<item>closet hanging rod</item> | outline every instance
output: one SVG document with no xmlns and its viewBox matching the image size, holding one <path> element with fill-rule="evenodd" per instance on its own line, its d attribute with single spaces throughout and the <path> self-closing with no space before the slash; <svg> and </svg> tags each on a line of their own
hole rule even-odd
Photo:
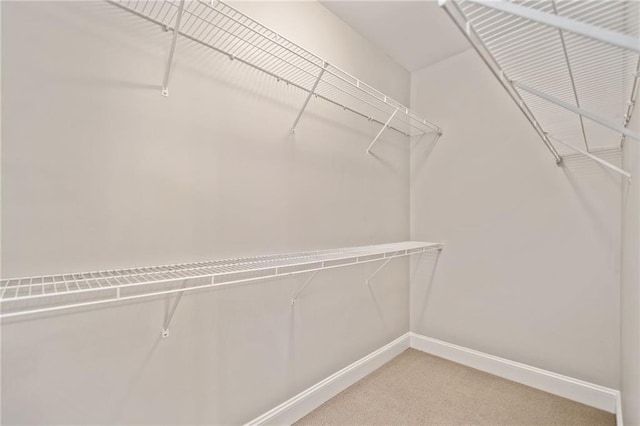
<svg viewBox="0 0 640 426">
<path fill-rule="evenodd" d="M 628 172 L 594 155 L 590 152 L 582 150 L 568 143 L 562 141 L 550 135 L 550 138 L 556 142 L 571 149 L 580 154 L 589 158 L 594 161 L 611 170 L 627 178 L 627 182 L 631 182 L 631 174 Z"/>
<path fill-rule="evenodd" d="M 220 53 L 317 97 L 379 124 L 384 124 L 386 119 L 395 109 L 399 110 L 389 128 L 402 134 L 410 136 L 443 131 L 440 127 L 420 116 L 412 110 L 316 55 L 303 48 L 221 1 L 206 2 L 202 0 L 185 1 L 181 16 L 177 13 L 181 4 L 174 0 L 159 2 L 144 0 L 133 2 L 122 0 L 108 0 L 106 1 L 190 40 Z M 175 31 L 177 15 L 182 17 L 180 28 Z"/>
<path fill-rule="evenodd" d="M 5 279 L 0 281 L 0 318 L 5 318 L 99 305 L 209 288 L 216 288 L 250 283 L 262 280 L 374 262 L 383 259 L 402 257 L 442 249 L 443 245 L 439 243 L 406 241 L 395 243 L 274 255 L 138 268 Z"/>
</svg>

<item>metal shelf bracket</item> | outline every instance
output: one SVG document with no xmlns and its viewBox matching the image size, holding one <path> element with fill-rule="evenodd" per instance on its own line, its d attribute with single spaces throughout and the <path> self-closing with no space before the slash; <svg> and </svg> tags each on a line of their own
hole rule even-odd
<svg viewBox="0 0 640 426">
<path fill-rule="evenodd" d="M 371 154 L 371 150 L 374 145 L 378 140 L 384 131 L 389 125 L 391 121 L 399 110 L 399 108 L 396 108 L 389 118 L 383 126 L 375 137 L 367 149 L 367 153 Z"/>
<path fill-rule="evenodd" d="M 369 287 L 370 286 L 370 282 L 374 277 L 374 276 L 378 274 L 378 272 L 384 268 L 392 259 L 393 258 L 388 258 L 367 278 L 366 283 Z"/>
<path fill-rule="evenodd" d="M 298 297 L 304 290 L 313 280 L 317 274 L 318 274 L 319 270 L 316 270 L 307 280 L 298 290 L 292 297 L 291 302 L 291 306 L 295 305 L 296 302 Z"/>
<path fill-rule="evenodd" d="M 162 338 L 166 338 L 169 337 L 169 326 L 171 322 L 184 293 L 184 291 L 180 291 L 177 295 L 169 311 L 165 315 L 165 317 L 162 329 Z M 182 286 L 183 290 L 186 286 L 187 282 L 188 281 L 184 280 Z"/>
<path fill-rule="evenodd" d="M 172 66 L 178 34 L 179 34 L 181 21 L 184 9 L 185 0 L 180 0 L 180 4 L 178 8 L 175 27 L 173 31 L 172 39 L 168 58 L 167 63 L 165 70 L 162 88 L 162 96 L 169 97 L 168 87 Z"/>
<path fill-rule="evenodd" d="M 311 98 L 315 93 L 318 85 L 329 63 L 325 62 L 324 61 L 323 66 L 318 75 L 311 90 L 309 92 L 304 103 L 295 120 L 291 131 L 294 135 L 296 133 L 296 129 L 297 125 L 309 102 Z"/>
</svg>

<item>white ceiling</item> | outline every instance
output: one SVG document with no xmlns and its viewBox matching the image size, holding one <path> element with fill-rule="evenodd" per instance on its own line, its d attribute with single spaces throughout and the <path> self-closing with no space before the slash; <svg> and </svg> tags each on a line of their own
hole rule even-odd
<svg viewBox="0 0 640 426">
<path fill-rule="evenodd" d="M 399 64 L 409 71 L 415 71 L 442 60 L 470 48 L 469 43 L 443 10 L 438 5 L 436 1 L 380 1 L 320 0 L 322 4 L 367 39 L 376 45 Z"/>
</svg>

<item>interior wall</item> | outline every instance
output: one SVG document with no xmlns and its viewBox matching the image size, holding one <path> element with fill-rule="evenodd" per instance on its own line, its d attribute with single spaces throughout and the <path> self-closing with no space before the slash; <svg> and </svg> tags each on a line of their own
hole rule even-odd
<svg viewBox="0 0 640 426">
<path fill-rule="evenodd" d="M 412 74 L 412 106 L 445 128 L 443 137 L 435 144 L 427 140 L 416 141 L 411 154 L 411 239 L 442 241 L 446 245 L 432 275 L 429 271 L 436 259 L 422 260 L 411 283 L 411 331 L 491 354 L 609 387 L 619 389 L 621 179 L 585 157 L 566 157 L 562 167 L 557 167 L 553 158 L 523 115 L 474 51 L 470 50 Z M 599 154 L 616 165 L 621 161 L 618 151 Z"/>
<path fill-rule="evenodd" d="M 168 99 L 159 95 L 171 34 L 105 2 L 2 2 L 2 275 L 6 277 L 154 265 L 323 248 L 333 248 L 406 240 L 409 236 L 409 157 L 407 137 L 386 131 L 371 156 L 364 152 L 380 127 L 323 101 L 312 100 L 294 136 L 289 131 L 306 94 L 235 62 L 179 39 Z M 160 339 L 161 328 L 172 297 L 6 321 L 2 325 L 2 422 L 8 424 L 239 424 L 255 417 L 409 330 L 407 259 L 391 262 L 368 287 L 365 280 L 378 264 L 320 272 L 292 307 L 291 297 L 306 279 L 305 275 L 219 290 L 185 294 L 170 325 L 170 338 Z M 409 103 L 410 75 L 316 2 L 240 3 L 237 7 L 402 102 Z"/>
<path fill-rule="evenodd" d="M 637 181 L 640 174 L 640 149 L 637 141 L 628 139 L 623 146 L 623 163 L 626 170 L 630 171 L 633 177 L 631 184 L 623 184 L 622 215 L 622 239 L 623 246 L 621 292 L 621 387 L 624 421 L 625 425 L 640 425 L 640 186 Z M 640 118 L 637 109 L 630 123 L 630 129 L 640 132 Z"/>
</svg>

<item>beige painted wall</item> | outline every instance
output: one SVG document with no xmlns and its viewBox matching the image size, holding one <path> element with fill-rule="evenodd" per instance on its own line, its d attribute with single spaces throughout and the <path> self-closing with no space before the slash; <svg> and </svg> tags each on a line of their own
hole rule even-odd
<svg viewBox="0 0 640 426">
<path fill-rule="evenodd" d="M 435 146 L 426 141 L 420 141 L 412 152 L 411 193 L 411 238 L 441 241 L 446 244 L 432 279 L 414 279 L 412 285 L 411 327 L 413 331 L 491 354 L 613 388 L 619 388 L 620 302 L 620 225 L 621 182 L 620 178 L 588 160 L 578 157 L 567 158 L 564 167 L 558 167 L 532 128 L 474 51 L 470 50 L 412 74 L 412 106 L 443 125 L 446 133 Z M 604 155 L 609 161 L 620 163 L 620 153 Z M 427 271 L 434 259 L 421 261 L 419 270 Z"/>
<path fill-rule="evenodd" d="M 236 63 L 180 41 L 168 99 L 160 96 L 160 84 L 171 35 L 104 2 L 2 2 L 2 268 L 4 277 L 184 262 L 258 254 L 401 241 L 409 237 L 409 156 L 407 139 L 387 132 L 376 147 L 377 158 L 364 153 L 379 127 L 322 101 L 312 101 L 294 137 L 288 132 L 306 95 Z M 2 324 L 2 421 L 7 424 L 235 424 L 247 421 L 408 331 L 408 263 L 400 260 L 387 265 L 369 289 L 364 281 L 378 264 L 321 272 L 293 308 L 289 300 L 307 276 L 185 295 L 175 315 L 169 339 L 160 340 L 160 331 L 170 298 L 11 321 Z M 409 102 L 409 75 L 316 2 L 286 3 L 239 3 L 238 6 L 264 22 L 401 101 Z"/>
</svg>

